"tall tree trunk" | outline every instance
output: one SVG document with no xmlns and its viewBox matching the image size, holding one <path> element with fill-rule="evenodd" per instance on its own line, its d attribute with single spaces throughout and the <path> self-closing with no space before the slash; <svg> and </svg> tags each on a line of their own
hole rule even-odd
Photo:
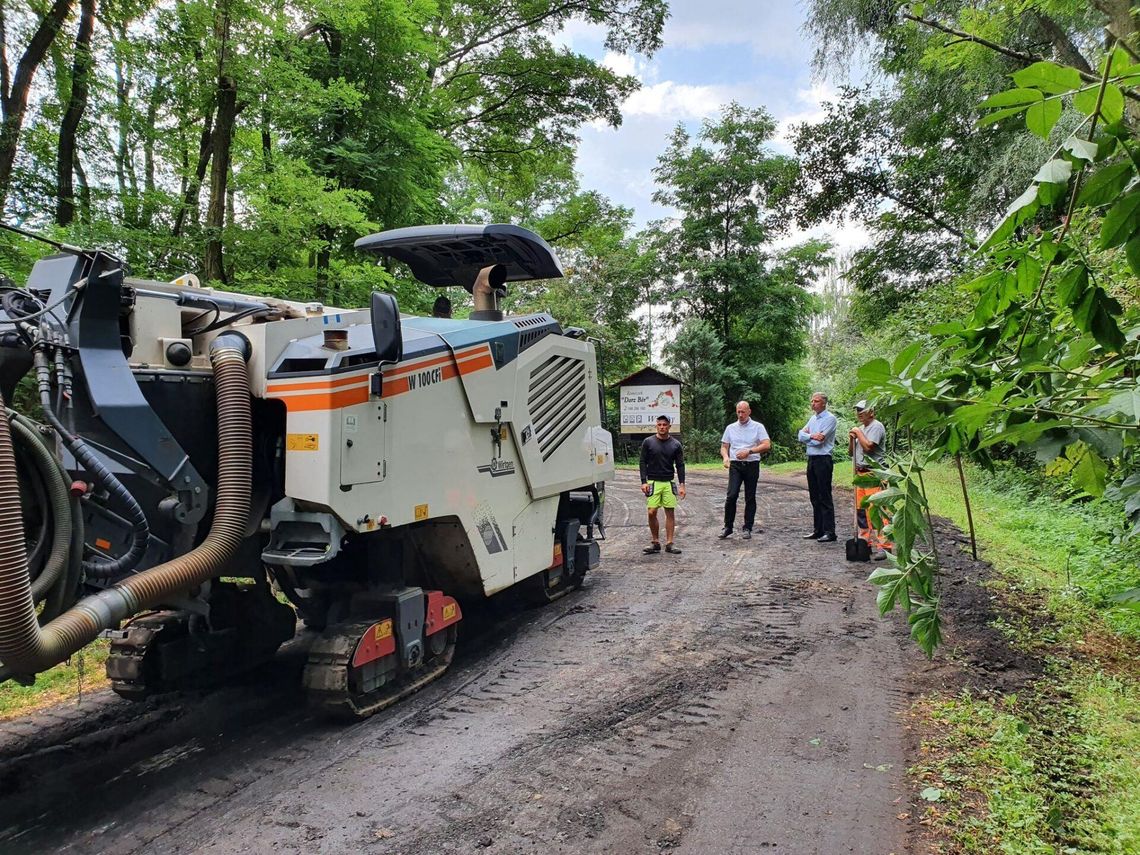
<svg viewBox="0 0 1140 855">
<path fill-rule="evenodd" d="M 27 108 L 28 98 L 35 73 L 70 12 L 73 0 L 54 0 L 48 11 L 40 21 L 17 65 L 15 75 L 11 77 L 6 50 L 0 50 L 0 212 L 5 207 L 10 186 L 12 173 L 19 146 L 19 139 Z M 5 43 L 7 35 L 3 5 L 0 3 L 0 46 Z"/>
<path fill-rule="evenodd" d="M 223 77 L 219 79 L 217 117 L 211 144 L 213 155 L 211 170 L 211 187 L 206 219 L 207 240 L 205 254 L 204 274 L 207 280 L 225 281 L 222 235 L 225 218 L 228 178 L 230 166 L 230 152 L 237 112 L 237 93 L 235 81 L 229 77 Z"/>
<path fill-rule="evenodd" d="M 82 164 L 82 160 L 77 151 L 73 164 L 76 177 L 78 181 L 78 196 L 80 221 L 85 224 L 91 224 L 91 192 L 85 169 Z"/>
<path fill-rule="evenodd" d="M 140 213 L 137 177 L 135 173 L 133 153 L 131 146 L 131 131 L 133 122 L 132 91 L 134 87 L 132 70 L 117 52 L 114 59 L 116 87 L 116 115 L 118 127 L 118 138 L 114 159 L 119 196 L 125 225 L 132 228 L 140 228 Z M 116 35 L 121 44 L 126 44 L 127 36 L 125 24 L 120 24 Z"/>
<path fill-rule="evenodd" d="M 142 228 L 149 229 L 154 215 L 156 200 L 155 163 L 154 149 L 157 132 L 156 128 L 158 107 L 166 87 L 161 78 L 156 78 L 149 95 L 145 124 L 143 129 L 144 177 L 140 223 Z"/>
<path fill-rule="evenodd" d="M 62 226 L 69 225 L 75 218 L 75 208 L 73 176 L 77 159 L 77 147 L 76 138 L 79 125 L 87 103 L 90 73 L 93 66 L 91 47 L 96 11 L 96 0 L 81 0 L 80 15 L 75 43 L 75 50 L 72 67 L 70 96 L 61 122 L 57 158 L 57 199 L 56 222 Z"/>
<path fill-rule="evenodd" d="M 176 215 L 171 235 L 176 238 L 180 236 L 184 227 L 188 214 L 192 210 L 197 212 L 200 189 L 211 159 L 212 149 L 214 112 L 212 106 L 203 119 L 203 126 L 200 138 L 199 153 L 193 180 L 189 180 L 185 187 L 181 204 Z"/>
</svg>

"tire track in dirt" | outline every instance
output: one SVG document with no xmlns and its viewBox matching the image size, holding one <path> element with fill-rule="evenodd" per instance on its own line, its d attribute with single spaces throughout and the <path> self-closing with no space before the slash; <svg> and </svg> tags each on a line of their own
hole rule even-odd
<svg viewBox="0 0 1140 855">
<path fill-rule="evenodd" d="M 67 816 L 44 800 L 0 803 L 0 820 L 21 810 L 25 834 L 8 842 L 76 852 L 161 852 L 366 851 L 382 853 L 519 852 L 755 851 L 764 842 L 792 852 L 906 851 L 896 813 L 904 763 L 893 715 L 906 701 L 900 633 L 876 621 L 863 567 L 846 568 L 840 550 L 797 540 L 807 510 L 806 493 L 793 482 L 762 480 L 757 522 L 767 531 L 750 542 L 714 539 L 721 524 L 724 474 L 693 472 L 678 512 L 680 556 L 640 554 L 648 535 L 636 475 L 623 472 L 606 497 L 610 532 L 601 569 L 588 577 L 587 588 L 541 610 L 505 616 L 490 631 L 503 637 L 462 651 L 449 675 L 393 709 L 350 728 L 323 725 L 290 705 L 289 691 L 261 686 L 184 700 L 176 723 L 159 723 L 152 750 L 122 751 L 78 765 L 89 781 L 121 776 L 84 809 Z M 216 707 L 246 698 L 245 717 L 227 719 Z M 826 803 L 820 794 L 841 784 L 846 790 Z"/>
</svg>

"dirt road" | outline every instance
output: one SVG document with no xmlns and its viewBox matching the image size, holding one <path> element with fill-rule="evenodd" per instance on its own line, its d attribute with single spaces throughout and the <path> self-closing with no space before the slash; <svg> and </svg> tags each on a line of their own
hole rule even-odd
<svg viewBox="0 0 1140 855">
<path fill-rule="evenodd" d="M 355 726 L 330 725 L 306 713 L 297 692 L 300 656 L 283 656 L 253 682 L 200 694 L 172 696 L 136 706 L 104 694 L 0 728 L 0 852 L 230 852 L 537 853 L 899 853 L 911 851 L 913 797 L 905 782 L 909 743 L 899 714 L 907 705 L 910 672 L 919 661 L 898 618 L 879 620 L 865 579 L 870 565 L 847 565 L 841 543 L 821 545 L 799 539 L 811 517 L 803 478 L 761 479 L 760 517 L 766 532 L 750 541 L 717 541 L 725 475 L 694 472 L 679 511 L 681 555 L 644 556 L 644 509 L 634 474 L 623 472 L 609 490 L 603 567 L 589 575 L 586 587 L 541 610 L 492 607 L 445 677 L 394 708 Z"/>
</svg>

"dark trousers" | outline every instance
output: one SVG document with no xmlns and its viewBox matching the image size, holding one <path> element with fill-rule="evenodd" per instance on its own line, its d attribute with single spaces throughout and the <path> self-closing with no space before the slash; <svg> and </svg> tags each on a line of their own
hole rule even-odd
<svg viewBox="0 0 1140 855">
<path fill-rule="evenodd" d="M 744 529 L 751 530 L 754 524 L 756 509 L 756 490 L 760 468 L 760 461 L 731 461 L 729 468 L 729 482 L 725 506 L 724 527 L 729 530 L 733 529 L 736 514 L 738 494 L 743 483 L 745 492 Z"/>
<path fill-rule="evenodd" d="M 807 457 L 807 479 L 810 499 L 813 510 L 813 532 L 821 535 L 828 534 L 835 534 L 835 521 L 832 488 L 833 461 L 831 455 L 817 455 Z"/>
</svg>

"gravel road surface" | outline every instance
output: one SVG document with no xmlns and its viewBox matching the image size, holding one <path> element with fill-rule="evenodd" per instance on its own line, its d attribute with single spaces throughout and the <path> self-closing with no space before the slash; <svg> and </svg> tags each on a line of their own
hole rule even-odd
<svg viewBox="0 0 1140 855">
<path fill-rule="evenodd" d="M 306 711 L 297 686 L 303 653 L 286 651 L 269 667 L 241 684 L 131 704 L 104 691 L 21 720 L 0 723 L 0 852 L 136 853 L 355 852 L 431 855 L 438 853 L 904 853 L 917 847 L 913 799 L 904 774 L 913 750 L 903 717 L 921 661 L 897 616 L 880 621 L 866 577 L 871 565 L 847 565 L 842 542 L 826 545 L 800 540 L 812 519 L 803 477 L 761 477 L 759 518 L 765 532 L 749 540 L 717 541 L 726 473 L 693 472 L 678 512 L 681 555 L 641 555 L 648 538 L 636 473 L 622 472 L 609 489 L 603 563 L 582 589 L 542 609 L 525 609 L 503 600 L 472 616 L 450 672 L 418 694 L 367 721 L 347 726 L 325 722 Z"/>
</svg>

